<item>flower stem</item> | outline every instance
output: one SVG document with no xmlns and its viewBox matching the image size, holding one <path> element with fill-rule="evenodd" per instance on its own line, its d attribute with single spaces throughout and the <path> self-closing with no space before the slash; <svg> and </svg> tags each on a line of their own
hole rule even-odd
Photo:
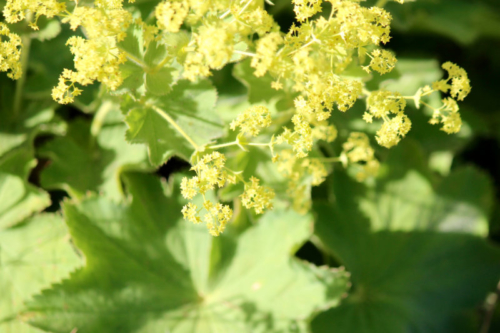
<svg viewBox="0 0 500 333">
<path fill-rule="evenodd" d="M 154 105 L 149 104 L 145 104 L 150 107 L 156 112 L 163 118 L 178 131 L 197 151 L 199 147 L 189 135 L 177 124 L 173 118 L 168 115 L 165 111 Z"/>
<path fill-rule="evenodd" d="M 22 106 L 22 101 L 24 86 L 26 80 L 28 63 L 30 50 L 31 41 L 30 32 L 26 32 L 22 34 L 22 49 L 20 63 L 21 63 L 22 73 L 21 77 L 16 81 L 16 87 L 14 97 L 13 107 L 13 111 L 14 115 L 18 114 Z M 26 22 L 30 23 L 32 16 L 31 11 L 27 13 Z"/>
</svg>

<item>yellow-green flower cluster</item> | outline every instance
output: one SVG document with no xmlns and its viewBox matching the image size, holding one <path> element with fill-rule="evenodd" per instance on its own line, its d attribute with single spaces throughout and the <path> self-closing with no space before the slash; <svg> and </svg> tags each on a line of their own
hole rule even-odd
<svg viewBox="0 0 500 333">
<path fill-rule="evenodd" d="M 240 196 L 243 205 L 249 209 L 253 208 L 257 214 L 261 214 L 267 209 L 272 209 L 273 206 L 272 201 L 275 195 L 274 191 L 269 187 L 259 185 L 259 179 L 251 177 L 249 182 L 245 182 L 239 173 L 231 171 L 225 167 L 226 159 L 224 155 L 216 151 L 205 155 L 191 168 L 197 175 L 191 178 L 184 177 L 181 182 L 181 193 L 183 197 L 190 200 L 199 194 L 203 196 L 203 206 L 199 209 L 196 204 L 191 202 L 183 207 L 182 212 L 185 219 L 197 224 L 202 222 L 199 213 L 203 208 L 206 212 L 203 218 L 211 235 L 217 236 L 225 230 L 227 222 L 232 218 L 233 211 L 228 205 L 224 205 L 218 202 L 214 203 L 206 198 L 205 194 L 209 191 L 222 187 L 229 183 L 234 184 L 239 181 L 244 182 L 244 193 Z"/>
<path fill-rule="evenodd" d="M 122 0 L 113 1 L 96 1 L 97 8 L 85 7 L 78 7 L 62 21 L 69 23 L 72 30 L 76 30 L 80 26 L 85 30 L 87 39 L 77 36 L 70 37 L 67 43 L 70 47 L 70 51 L 74 55 L 75 71 L 65 70 L 59 80 L 59 84 L 52 90 L 52 97 L 60 103 L 65 104 L 73 102 L 75 96 L 80 94 L 81 90 L 75 87 L 76 83 L 85 86 L 96 81 L 103 83 L 113 91 L 120 86 L 123 80 L 119 66 L 127 61 L 126 54 L 118 48 L 117 43 L 125 38 L 125 32 L 132 19 L 131 13 L 122 8 Z"/>
<path fill-rule="evenodd" d="M 286 129 L 280 140 L 291 144 L 300 157 L 306 157 L 314 142 L 311 137 L 311 131 L 315 126 L 314 121 L 320 122 L 328 119 L 335 106 L 341 111 L 348 111 L 362 94 L 363 83 L 340 75 L 358 54 L 366 55 L 366 47 L 373 45 L 378 46 L 389 41 L 391 15 L 379 7 L 365 8 L 356 1 L 340 0 L 329 0 L 332 8 L 328 19 L 322 16 L 315 19 L 310 19 L 322 9 L 320 0 L 293 0 L 296 17 L 301 24 L 292 26 L 286 35 L 273 31 L 262 37 L 256 42 L 256 53 L 250 65 L 255 69 L 255 75 L 260 76 L 269 73 L 275 80 L 271 86 L 276 89 L 290 87 L 301 94 L 294 100 L 297 114 L 291 119 L 295 126 L 293 130 Z M 394 67 L 395 57 L 387 51 L 377 49 L 370 55 L 372 62 L 367 67 L 385 73 Z"/>
<path fill-rule="evenodd" d="M 364 133 L 358 132 L 352 132 L 347 140 L 343 145 L 343 152 L 340 158 L 342 162 L 345 166 L 352 165 L 355 170 L 355 175 L 358 181 L 363 181 L 368 178 L 376 176 L 378 172 L 380 164 L 374 155 L 374 151 L 370 144 L 368 136 Z"/>
<path fill-rule="evenodd" d="M 436 124 L 440 123 L 443 125 L 442 130 L 449 134 L 458 133 L 460 130 L 462 123 L 457 102 L 455 100 L 462 101 L 471 91 L 470 81 L 466 72 L 464 69 L 450 62 L 446 62 L 442 66 L 448 73 L 448 78 L 433 82 L 432 88 L 426 87 L 423 89 L 429 93 L 433 91 L 440 91 L 444 93 L 448 93 L 452 96 L 442 100 L 443 104 L 440 108 L 436 109 L 433 108 L 434 112 L 430 122 L 432 124 Z"/>
<path fill-rule="evenodd" d="M 7 0 L 6 4 L 3 10 L 3 14 L 7 23 L 15 23 L 25 19 L 27 13 L 31 13 L 34 17 L 33 21 L 28 22 L 33 29 L 38 30 L 36 22 L 40 16 L 46 16 L 47 18 L 51 18 L 61 13 L 66 11 L 66 4 L 63 2 L 59 2 L 56 0 Z"/>
<path fill-rule="evenodd" d="M 185 19 L 187 16 L 189 9 L 189 3 L 182 1 L 163 1 L 156 7 L 155 11 L 155 15 L 157 19 L 158 28 L 165 30 L 169 32 L 178 32 Z"/>
<path fill-rule="evenodd" d="M 442 100 L 443 106 L 439 109 L 435 110 L 431 119 L 429 122 L 432 124 L 436 124 L 441 123 L 443 124 L 442 130 L 449 134 L 458 133 L 460 130 L 462 123 L 461 118 L 459 112 L 459 108 L 456 102 L 453 98 L 448 97 Z"/>
<path fill-rule="evenodd" d="M 207 191 L 212 190 L 216 187 L 223 187 L 227 182 L 231 183 L 235 183 L 235 177 L 228 174 L 224 167 L 226 160 L 225 156 L 217 151 L 212 153 L 205 155 L 190 169 L 196 171 L 196 176 L 189 179 L 185 176 L 181 182 L 181 193 L 185 199 L 193 199 L 197 194 L 201 194 L 204 198 L 203 207 L 206 212 L 203 218 L 211 234 L 217 236 L 224 231 L 227 223 L 232 218 L 232 211 L 229 206 L 218 203 L 214 203 L 206 199 L 205 195 Z M 184 218 L 194 223 L 200 223 L 201 219 L 199 215 L 198 207 L 192 203 L 188 203 L 182 210 Z"/>
<path fill-rule="evenodd" d="M 241 133 L 248 134 L 255 137 L 259 134 L 261 129 L 265 128 L 270 126 L 272 121 L 271 116 L 269 111 L 266 107 L 262 106 L 254 106 L 249 108 L 244 112 L 238 115 L 236 119 L 231 122 L 230 127 L 232 130 L 236 130 L 237 127 L 241 127 L 240 128 Z"/>
<path fill-rule="evenodd" d="M 304 213 L 308 212 L 311 206 L 311 199 L 310 195 L 311 187 L 319 185 L 324 182 L 328 173 L 326 165 L 316 158 L 299 158 L 292 150 L 286 149 L 279 153 L 277 160 L 276 158 L 277 167 L 281 174 L 288 179 L 287 188 L 287 194 L 291 199 L 293 204 L 293 208 L 300 213 Z"/>
<path fill-rule="evenodd" d="M 457 99 L 458 101 L 462 101 L 471 91 L 470 81 L 466 72 L 464 69 L 450 62 L 445 62 L 442 66 L 448 73 L 448 78 L 440 81 L 434 82 L 433 87 L 434 90 L 439 90 L 445 93 L 449 92 L 453 98 Z"/>
<path fill-rule="evenodd" d="M 259 185 L 259 179 L 252 176 L 249 183 L 245 183 L 244 192 L 241 196 L 242 204 L 248 209 L 254 208 L 254 209 L 257 214 L 261 214 L 267 209 L 272 209 L 273 207 L 272 200 L 274 199 L 275 195 L 274 191 L 270 188 L 266 186 Z"/>
<path fill-rule="evenodd" d="M 406 101 L 399 93 L 395 93 L 383 90 L 382 90 L 371 93 L 367 100 L 368 109 L 362 118 L 369 123 L 373 122 L 373 118 L 379 119 L 383 119 L 383 123 L 381 127 L 377 132 L 376 138 L 378 143 L 383 146 L 389 148 L 397 144 L 409 131 L 411 127 L 411 122 L 408 117 L 403 113 L 406 106 Z"/>
<path fill-rule="evenodd" d="M 376 49 L 370 54 L 368 54 L 371 60 L 368 66 L 363 66 L 363 69 L 369 73 L 370 73 L 370 68 L 380 73 L 381 74 L 385 74 L 389 72 L 394 68 L 397 61 L 396 57 L 389 51 L 385 50 Z"/>
<path fill-rule="evenodd" d="M 259 2 L 250 0 L 244 1 L 214 0 L 167 0 L 160 3 L 156 8 L 155 13 L 159 28 L 168 32 L 178 32 L 182 24 L 190 25 L 192 30 L 191 41 L 184 49 L 184 56 L 178 59 L 183 68 L 182 76 L 193 81 L 200 77 L 205 77 L 211 75 L 211 69 L 219 69 L 228 63 L 236 52 L 236 44 L 252 45 L 253 34 L 263 35 L 274 29 L 278 30 L 277 26 L 271 16 L 264 10 Z"/>
<path fill-rule="evenodd" d="M 0 72 L 7 72 L 8 70 L 7 76 L 15 80 L 20 78 L 22 74 L 22 68 L 20 62 L 22 43 L 21 38 L 16 34 L 11 32 L 7 25 L 0 22 Z M 9 40 L 4 40 L 4 36 Z"/>
</svg>

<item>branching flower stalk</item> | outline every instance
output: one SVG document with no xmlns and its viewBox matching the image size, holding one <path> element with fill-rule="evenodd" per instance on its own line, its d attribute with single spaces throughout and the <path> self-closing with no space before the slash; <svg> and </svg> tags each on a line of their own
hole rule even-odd
<svg viewBox="0 0 500 333">
<path fill-rule="evenodd" d="M 240 133 L 234 141 L 200 145 L 167 113 L 152 102 L 145 102 L 177 131 L 193 147 L 192 168 L 195 176 L 181 180 L 182 195 L 190 201 L 198 195 L 204 200 L 200 208 L 191 201 L 182 210 L 184 218 L 195 223 L 205 222 L 210 233 L 215 236 L 223 232 L 233 213 L 229 205 L 207 199 L 208 191 L 241 182 L 245 190 L 240 196 L 243 205 L 259 214 L 271 208 L 275 192 L 253 176 L 245 180 L 239 171 L 232 171 L 225 166 L 226 156 L 218 150 L 237 148 L 247 151 L 250 146 L 269 150 L 278 171 L 288 179 L 288 194 L 295 209 L 304 212 L 310 208 L 310 187 L 321 184 L 330 172 L 332 163 L 339 163 L 355 170 L 355 177 L 360 181 L 376 176 L 379 166 L 368 135 L 358 132 L 350 133 L 338 156 L 310 156 L 319 142 L 330 143 L 337 139 L 337 129 L 330 119 L 333 112 L 347 112 L 360 99 L 364 99 L 367 107 L 362 119 L 369 123 L 376 121 L 382 124 L 374 137 L 380 146 L 390 148 L 398 144 L 411 129 L 411 119 L 405 112 L 407 101 L 412 99 L 417 109 L 422 105 L 433 110 L 431 124 L 440 124 L 446 133 L 458 133 L 462 123 L 457 102 L 463 100 L 472 89 L 466 71 L 449 61 L 443 65 L 448 77 L 419 88 L 414 96 L 402 96 L 399 92 L 383 90 L 369 91 L 366 86 L 367 79 L 351 77 L 347 72 L 350 68 L 358 68 L 370 74 L 374 71 L 382 75 L 391 72 L 397 64 L 396 55 L 383 47 L 390 39 L 391 15 L 383 8 L 389 0 L 379 0 L 374 7 L 364 7 L 361 0 L 292 0 L 297 21 L 286 34 L 265 10 L 263 0 L 163 0 L 156 6 L 154 18 L 146 23 L 132 15 L 133 6 L 125 6 L 122 0 L 96 0 L 90 5 L 52 0 L 8 0 L 3 13 L 9 25 L 26 19 L 28 13 L 35 19 L 28 24 L 36 30 L 38 17 L 58 18 L 73 30 L 81 27 L 86 37 L 72 36 L 66 41 L 74 58 L 74 69 L 64 69 L 52 91 L 53 99 L 62 104 L 73 103 L 82 92 L 82 87 L 99 81 L 110 91 L 117 91 L 128 75 L 124 70 L 126 63 L 132 63 L 142 69 L 145 75 L 168 69 L 176 75 L 172 85 L 181 79 L 197 82 L 230 63 L 247 59 L 257 78 L 265 77 L 272 82 L 269 88 L 294 97 L 288 123 L 277 133 L 264 133 L 280 115 L 273 115 L 264 105 L 252 105 L 229 124 L 230 129 Z M 0 71 L 6 71 L 13 80 L 21 77 L 21 39 L 5 24 L 0 22 Z M 152 45 L 166 45 L 168 54 L 152 67 L 122 47 L 131 26 L 141 30 L 144 37 L 139 48 L 146 49 Z M 432 93 L 446 94 L 440 107 L 432 107 L 424 99 Z M 259 135 L 271 138 L 269 142 L 250 142 Z M 329 2 L 330 13 L 323 13 L 323 2 Z M 147 92 L 135 99 L 136 100 L 149 100 Z M 405 0 L 394 0 L 402 5 Z"/>
</svg>

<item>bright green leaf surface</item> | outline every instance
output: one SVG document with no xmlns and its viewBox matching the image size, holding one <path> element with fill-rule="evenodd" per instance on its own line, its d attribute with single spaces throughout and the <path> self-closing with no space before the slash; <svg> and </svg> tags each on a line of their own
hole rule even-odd
<svg viewBox="0 0 500 333">
<path fill-rule="evenodd" d="M 366 215 L 370 217 L 372 230 L 378 231 L 382 230 L 401 231 L 424 230 L 465 232 L 486 237 L 488 231 L 488 217 L 492 204 L 492 186 L 488 177 L 472 167 L 468 168 L 458 169 L 440 182 L 433 182 L 431 174 L 425 165 L 425 160 L 419 146 L 411 140 L 406 140 L 391 150 L 386 162 L 385 176 L 381 177 L 377 182 L 377 186 L 359 199 L 361 208 Z"/>
<path fill-rule="evenodd" d="M 402 157 L 398 146 L 389 160 L 389 176 L 380 180 L 380 185 L 367 195 L 363 186 L 354 182 L 340 172 L 334 173 L 333 190 L 336 201 L 331 203 L 317 202 L 314 207 L 318 217 L 315 232 L 329 251 L 352 273 L 353 291 L 341 306 L 319 315 L 312 323 L 314 333 L 332 332 L 385 333 L 413 332 L 420 333 L 439 333 L 454 332 L 452 322 L 455 314 L 462 310 L 472 309 L 480 303 L 489 291 L 494 289 L 500 275 L 500 251 L 476 235 L 484 235 L 485 222 L 491 198 L 489 180 L 472 168 L 457 171 L 434 188 L 429 179 L 416 164 L 418 158 L 408 163 L 416 166 L 405 172 L 404 163 L 392 164 L 391 160 L 401 162 Z M 410 145 L 405 150 L 411 155 Z"/>
<path fill-rule="evenodd" d="M 94 332 L 188 333 L 211 332 L 305 332 L 308 318 L 317 311 L 337 304 L 342 294 L 346 291 L 347 280 L 345 272 L 315 267 L 291 257 L 293 253 L 310 235 L 312 226 L 310 217 L 282 210 L 266 214 L 257 225 L 248 229 L 235 239 L 226 235 L 216 238 L 209 236 L 204 226 L 183 222 L 179 212 L 182 205 L 177 202 L 178 192 L 166 197 L 158 181 L 150 176 L 137 174 L 127 176 L 126 186 L 134 198 L 130 205 L 118 205 L 101 198 L 89 198 L 78 204 L 65 204 L 64 209 L 67 223 L 76 246 L 83 252 L 86 258 L 86 267 L 72 275 L 71 279 L 41 294 L 29 305 L 33 325 L 55 332 L 67 332 L 76 328 L 79 333 Z"/>
<path fill-rule="evenodd" d="M 172 74 L 173 68 L 164 66 L 171 58 L 168 53 L 165 45 L 152 41 L 144 48 L 144 39 L 142 27 L 132 24 L 128 30 L 127 37 L 120 44 L 121 50 L 127 54 L 128 62 L 121 66 L 122 74 L 124 77 L 124 82 L 116 92 L 118 94 L 123 94 L 129 92 L 135 93 L 139 91 L 142 96 L 146 91 L 150 94 L 159 96 L 168 94 L 172 89 L 171 85 L 175 82 Z"/>
<path fill-rule="evenodd" d="M 166 162 L 173 155 L 177 155 L 188 160 L 195 148 L 179 131 L 172 123 L 165 119 L 165 115 L 187 134 L 194 143 L 200 146 L 204 145 L 222 134 L 222 126 L 214 110 L 215 103 L 217 98 L 217 92 L 208 81 L 201 81 L 197 83 L 192 83 L 188 81 L 179 81 L 170 94 L 154 101 L 155 108 L 138 103 L 128 106 L 128 113 L 125 120 L 129 127 L 125 138 L 131 143 L 142 143 L 147 144 L 151 162 L 156 166 Z"/>
<path fill-rule="evenodd" d="M 28 220 L 24 223 L 16 227 L 0 231 L 0 296 L 0 333 L 32 333 L 41 331 L 30 326 L 19 320 L 15 320 L 17 313 L 23 309 L 23 302 L 28 300 L 30 296 L 53 283 L 57 282 L 64 278 L 82 262 L 72 248 L 63 219 L 59 215 L 41 214 Z"/>
<path fill-rule="evenodd" d="M 96 137 L 92 136 L 90 124 L 82 120 L 77 120 L 70 124 L 67 135 L 50 141 L 39 150 L 40 155 L 49 158 L 51 162 L 41 175 L 41 182 L 43 187 L 62 189 L 67 191 L 73 196 L 78 198 L 83 196 L 87 191 L 101 192 L 116 200 L 123 198 L 123 191 L 120 178 L 121 173 L 125 170 L 150 170 L 146 149 L 142 146 L 128 144 L 125 140 L 126 125 L 122 121 L 123 117 L 116 104 L 106 100 L 101 106 L 96 116 L 105 114 Z"/>
<path fill-rule="evenodd" d="M 47 193 L 29 184 L 23 178 L 11 174 L 0 172 L 0 229 L 2 228 L 11 226 L 21 221 L 32 214 L 45 208 L 50 205 L 50 199 Z"/>
<path fill-rule="evenodd" d="M 14 149 L 0 158 L 0 229 L 14 225 L 34 213 L 44 209 L 50 205 L 50 200 L 49 195 L 40 189 L 28 183 L 27 179 L 31 171 L 36 165 L 36 161 L 33 157 L 33 150 L 30 142 L 25 142 L 21 146 Z"/>
</svg>

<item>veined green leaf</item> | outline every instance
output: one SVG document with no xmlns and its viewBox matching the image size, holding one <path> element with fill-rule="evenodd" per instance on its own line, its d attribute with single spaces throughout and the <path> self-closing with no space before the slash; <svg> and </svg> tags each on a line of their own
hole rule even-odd
<svg viewBox="0 0 500 333">
<path fill-rule="evenodd" d="M 481 236 L 485 235 L 491 196 L 491 186 L 487 178 L 473 168 L 458 170 L 439 183 L 432 182 L 419 164 L 418 156 L 405 165 L 403 156 L 419 155 L 415 147 L 400 144 L 391 153 L 388 162 L 387 176 L 382 177 L 378 186 L 367 193 L 363 186 L 355 183 L 344 174 L 335 172 L 332 183 L 335 202 L 317 202 L 314 207 L 318 217 L 315 231 L 327 250 L 339 260 L 352 274 L 353 290 L 343 304 L 318 316 L 312 323 L 313 332 L 396 333 L 400 332 L 441 333 L 454 332 L 453 316 L 460 311 L 473 310 L 497 284 L 500 273 L 500 249 L 489 244 Z"/>
<path fill-rule="evenodd" d="M 126 137 L 130 143 L 142 143 L 147 145 L 151 162 L 155 165 L 164 164 L 173 154 L 188 160 L 196 146 L 202 146 L 209 143 L 213 139 L 219 137 L 222 133 L 222 126 L 219 119 L 214 110 L 215 103 L 217 98 L 217 92 L 208 81 L 201 81 L 197 83 L 192 83 L 188 81 L 179 81 L 170 94 L 143 104 L 137 103 L 127 104 L 129 109 L 125 120 L 128 126 Z"/>
<path fill-rule="evenodd" d="M 75 244 L 86 256 L 86 267 L 73 274 L 70 279 L 35 297 L 28 310 L 33 325 L 56 332 L 65 332 L 77 328 L 79 333 L 94 332 L 194 333 L 211 332 L 306 332 L 308 319 L 317 311 L 337 305 L 347 286 L 347 275 L 343 271 L 316 267 L 293 258 L 292 253 L 312 234 L 311 216 L 302 216 L 290 211 L 280 210 L 266 214 L 258 224 L 248 229 L 236 238 L 225 235 L 218 238 L 211 237 L 204 226 L 185 222 L 180 215 L 181 203 L 177 202 L 178 192 L 166 197 L 158 181 L 148 175 L 132 174 L 127 177 L 126 185 L 133 198 L 130 205 L 119 205 L 102 198 L 89 198 L 78 204 L 65 203 L 64 210 L 66 220 Z"/>
<path fill-rule="evenodd" d="M 66 277 L 71 271 L 81 264 L 81 260 L 72 248 L 62 216 L 47 214 L 42 214 L 28 220 L 16 227 L 0 231 L 0 295 L 0 332 L 5 333 L 37 333 L 41 331 L 30 326 L 18 319 L 19 313 L 23 308 L 23 302 L 27 300 L 35 293 Z"/>
</svg>

